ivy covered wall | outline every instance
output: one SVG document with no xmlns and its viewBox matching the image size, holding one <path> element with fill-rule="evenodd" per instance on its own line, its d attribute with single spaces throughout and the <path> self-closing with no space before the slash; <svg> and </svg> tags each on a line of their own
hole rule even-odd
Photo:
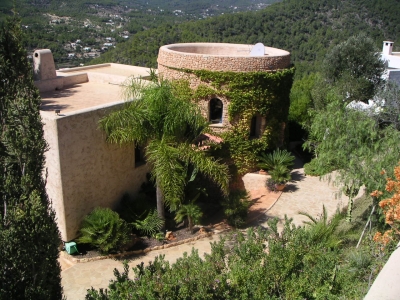
<svg viewBox="0 0 400 300">
<path fill-rule="evenodd" d="M 179 88 L 181 94 L 185 94 L 197 101 L 206 117 L 209 109 L 208 103 L 211 98 L 216 97 L 223 100 L 223 103 L 228 103 L 227 112 L 228 122 L 224 122 L 224 129 L 221 135 L 225 141 L 213 149 L 214 153 L 221 157 L 231 160 L 232 166 L 239 175 L 243 175 L 248 171 L 254 169 L 257 155 L 261 152 L 270 149 L 274 149 L 284 144 L 284 136 L 290 103 L 289 96 L 294 74 L 294 68 L 265 72 L 229 72 L 202 70 L 195 70 L 181 69 L 177 71 L 187 74 L 186 80 L 180 81 Z M 250 136 L 252 120 L 255 115 L 259 120 L 260 133 L 256 137 Z M 191 86 L 191 92 L 187 91 Z"/>
</svg>

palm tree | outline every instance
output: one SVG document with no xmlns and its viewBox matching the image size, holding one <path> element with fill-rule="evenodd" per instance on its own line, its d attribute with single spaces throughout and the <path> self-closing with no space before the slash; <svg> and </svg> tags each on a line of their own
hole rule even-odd
<svg viewBox="0 0 400 300">
<path fill-rule="evenodd" d="M 186 217 L 188 221 L 189 232 L 190 230 L 193 234 L 193 226 L 198 222 L 199 222 L 203 214 L 199 206 L 195 204 L 194 205 L 194 200 L 188 204 L 184 205 L 181 205 L 179 209 L 176 214 L 175 221 L 180 222 L 182 222 Z"/>
<path fill-rule="evenodd" d="M 128 143 L 134 143 L 143 147 L 146 155 L 147 161 L 152 167 L 151 174 L 156 183 L 157 193 L 157 210 L 160 217 L 164 219 L 164 203 L 172 210 L 176 210 L 184 197 L 184 188 L 186 184 L 186 177 L 190 165 L 219 185 L 223 192 L 227 194 L 229 178 L 227 166 L 208 156 L 205 151 L 200 151 L 194 144 L 199 135 L 208 128 L 208 124 L 201 114 L 198 106 L 187 97 L 179 96 L 172 83 L 164 80 L 146 84 L 140 80 L 132 80 L 126 90 L 126 98 L 130 100 L 122 110 L 114 112 L 100 120 L 100 126 L 106 131 L 108 142 L 121 144 Z"/>
</svg>

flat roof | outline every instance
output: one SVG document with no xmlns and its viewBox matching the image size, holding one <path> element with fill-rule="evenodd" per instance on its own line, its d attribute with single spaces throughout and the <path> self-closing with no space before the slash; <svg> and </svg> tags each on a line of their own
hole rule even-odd
<svg viewBox="0 0 400 300">
<path fill-rule="evenodd" d="M 57 109 L 63 112 L 69 112 L 114 102 L 122 100 L 122 87 L 118 85 L 100 83 L 88 82 L 86 83 L 78 84 L 59 90 L 41 93 L 42 102 L 40 110 L 45 111 L 53 111 Z"/>
<path fill-rule="evenodd" d="M 205 55 L 214 56 L 237 57 L 247 57 L 252 58 L 258 56 L 251 56 L 250 53 L 252 49 L 255 45 L 243 44 L 217 43 L 179 43 L 177 44 L 173 44 L 165 45 L 160 48 L 164 51 L 180 52 L 189 55 Z M 291 54 L 288 51 L 276 48 L 270 47 L 265 46 L 261 44 L 264 48 L 264 56 L 272 57 L 279 56 L 286 56 Z"/>
<path fill-rule="evenodd" d="M 115 102 L 120 102 L 124 100 L 122 83 L 130 77 L 136 78 L 149 76 L 150 68 L 139 67 L 115 64 L 104 64 L 92 66 L 58 70 L 57 79 L 63 78 L 65 82 L 73 82 L 74 84 L 65 86 L 61 89 L 54 89 L 50 91 L 40 93 L 42 100 L 41 111 L 54 113 L 54 110 L 61 110 L 62 113 L 75 111 L 103 105 Z M 79 82 L 70 78 L 80 78 Z M 81 78 L 85 78 L 84 82 Z M 86 74 L 86 76 L 81 75 Z"/>
</svg>

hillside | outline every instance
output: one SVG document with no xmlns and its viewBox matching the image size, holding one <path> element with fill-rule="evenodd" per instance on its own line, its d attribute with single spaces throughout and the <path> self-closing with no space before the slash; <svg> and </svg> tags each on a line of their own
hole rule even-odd
<svg viewBox="0 0 400 300">
<path fill-rule="evenodd" d="M 393 40 L 396 44 L 400 30 L 400 18 L 398 0 L 377 1 L 369 0 L 364 1 L 358 0 L 341 1 L 337 0 L 285 0 L 280 3 L 276 3 L 260 11 L 225 15 L 198 21 L 192 21 L 174 25 L 166 25 L 135 34 L 125 43 L 96 59 L 93 63 L 108 62 L 115 62 L 152 67 L 157 67 L 156 60 L 158 49 L 161 45 L 180 42 L 215 42 L 246 43 L 253 44 L 261 42 L 269 46 L 286 49 L 292 53 L 292 59 L 295 63 L 304 62 L 310 62 L 320 59 L 331 46 L 343 41 L 353 34 L 363 31 L 374 40 L 380 49 L 383 40 Z"/>
<path fill-rule="evenodd" d="M 30 55 L 36 48 L 51 48 L 56 64 L 60 67 L 76 66 L 87 62 L 113 47 L 126 41 L 131 35 L 166 24 L 172 25 L 192 20 L 203 19 L 223 14 L 229 14 L 244 11 L 258 10 L 280 0 L 198 0 L 194 1 L 180 0 L 139 0 L 135 1 L 129 0 L 71 0 L 67 2 L 63 0 L 0 0 L 0 23 L 7 15 L 11 15 L 15 4 L 15 10 L 21 18 L 23 28 L 26 34 L 24 43 Z"/>
</svg>

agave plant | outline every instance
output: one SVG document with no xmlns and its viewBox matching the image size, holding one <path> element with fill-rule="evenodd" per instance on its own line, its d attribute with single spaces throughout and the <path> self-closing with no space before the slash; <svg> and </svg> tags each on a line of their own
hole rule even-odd
<svg viewBox="0 0 400 300">
<path fill-rule="evenodd" d="M 263 153 L 258 157 L 259 161 L 258 166 L 263 169 L 272 171 L 273 170 L 278 166 L 283 166 L 287 168 L 289 168 L 293 166 L 295 158 L 291 153 L 286 150 L 282 150 L 278 149 L 270 153 Z"/>
</svg>

